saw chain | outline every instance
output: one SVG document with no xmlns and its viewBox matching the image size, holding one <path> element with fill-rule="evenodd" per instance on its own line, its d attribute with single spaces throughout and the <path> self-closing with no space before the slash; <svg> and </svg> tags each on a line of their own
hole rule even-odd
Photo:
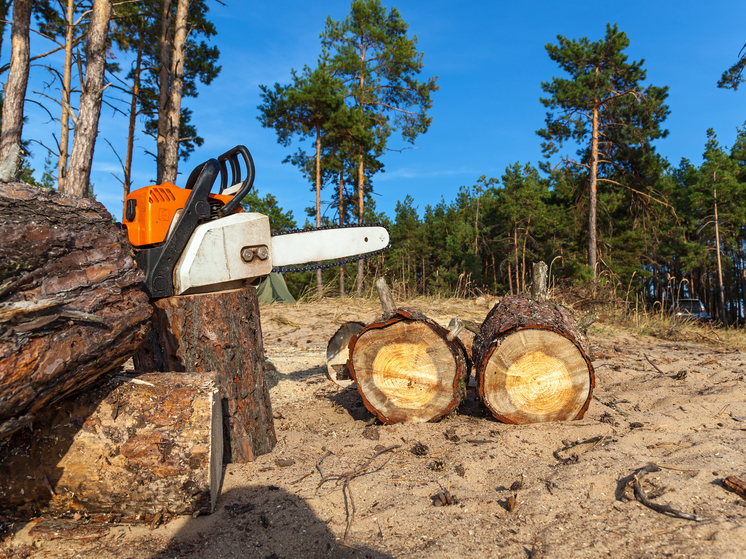
<svg viewBox="0 0 746 559">
<path fill-rule="evenodd" d="M 333 261 L 319 262 L 313 264 L 273 267 L 272 272 L 283 274 L 289 272 L 293 272 L 314 271 L 337 267 L 369 258 L 382 253 L 392 245 L 390 243 L 385 248 L 376 251 Z M 348 224 L 341 226 L 330 226 L 299 228 L 273 233 L 272 237 L 282 236 L 283 235 L 324 230 L 346 229 L 375 226 L 384 228 L 389 233 L 389 229 L 384 224 L 364 223 L 362 224 Z"/>
</svg>

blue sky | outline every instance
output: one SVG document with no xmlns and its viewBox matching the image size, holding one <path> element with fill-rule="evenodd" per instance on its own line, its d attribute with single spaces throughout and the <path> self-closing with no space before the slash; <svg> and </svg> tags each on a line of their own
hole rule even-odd
<svg viewBox="0 0 746 559">
<path fill-rule="evenodd" d="M 500 178 L 507 166 L 516 162 L 537 164 L 541 158 L 540 139 L 534 133 L 544 125 L 545 109 L 540 102 L 541 83 L 560 73 L 543 48 L 559 35 L 597 40 L 604 36 L 606 22 L 617 23 L 632 41 L 626 52 L 631 60 L 644 58 L 650 84 L 670 87 L 668 102 L 671 114 L 665 124 L 671 135 L 658 143 L 658 150 L 676 166 L 683 156 L 700 164 L 707 129 L 713 127 L 722 145 L 732 146 L 737 130 L 746 120 L 746 91 L 733 92 L 715 87 L 721 73 L 735 62 L 745 39 L 746 3 L 739 1 L 690 1 L 635 0 L 601 3 L 595 1 L 451 2 L 432 0 L 383 2 L 388 7 L 397 7 L 424 55 L 423 76 L 438 76 L 439 91 L 433 93 L 432 126 L 415 143 L 416 148 L 384 156 L 385 171 L 374 178 L 377 208 L 393 218 L 396 202 L 411 194 L 421 214 L 426 205 L 453 200 L 461 185 L 473 185 L 481 175 Z M 272 193 L 284 209 L 291 210 L 300 225 L 305 221 L 304 208 L 313 204 L 314 197 L 308 184 L 294 167 L 280 162 L 297 147 L 285 148 L 278 144 L 273 129 L 263 129 L 257 120 L 261 84 L 288 83 L 291 69 L 315 65 L 320 49 L 319 37 L 328 15 L 340 21 L 349 13 L 349 1 L 314 2 L 291 0 L 272 2 L 223 0 L 227 7 L 210 0 L 210 17 L 219 32 L 212 42 L 220 47 L 222 71 L 209 87 L 201 85 L 199 98 L 184 100 L 205 143 L 179 169 L 186 176 L 195 165 L 240 143 L 251 150 L 257 168 L 255 185 L 261 195 Z M 92 170 L 96 196 L 117 219 L 121 219 L 122 185 L 112 174 L 122 176 L 120 165 L 105 137 L 124 159 L 128 122 L 110 109 L 104 107 Z M 51 145 L 60 125 L 33 103 L 27 103 L 24 137 Z M 154 140 L 140 132 L 137 137 L 133 175 L 135 186 L 153 184 L 156 162 L 145 151 L 154 151 Z M 41 91 L 48 74 L 38 66 L 32 72 L 27 98 L 41 100 L 33 91 Z M 40 177 L 47 151 L 34 144 L 32 164 Z M 50 49 L 48 44 L 32 34 L 32 56 Z M 393 135 L 389 147 L 396 149 L 409 145 Z M 6 34 L 2 59 L 9 57 L 10 41 Z M 123 56 L 119 63 L 127 68 L 131 60 Z M 61 66 L 61 56 L 50 61 Z M 46 102 L 55 116 L 59 110 Z"/>
</svg>

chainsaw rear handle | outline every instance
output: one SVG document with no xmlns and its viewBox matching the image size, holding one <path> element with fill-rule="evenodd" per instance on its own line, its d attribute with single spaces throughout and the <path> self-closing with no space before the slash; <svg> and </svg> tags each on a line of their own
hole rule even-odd
<svg viewBox="0 0 746 559">
<path fill-rule="evenodd" d="M 226 189 L 235 184 L 242 183 L 240 188 L 226 204 L 218 210 L 220 217 L 224 217 L 232 213 L 252 188 L 255 176 L 255 166 L 249 150 L 244 145 L 238 145 L 218 157 L 220 172 L 220 183 L 219 194 L 223 193 Z M 185 188 L 191 190 L 194 186 L 203 169 L 208 162 L 196 166 L 188 178 Z M 247 177 L 242 181 L 241 167 L 238 158 L 240 154 L 243 158 Z M 231 170 L 231 182 L 228 184 L 228 174 L 226 162 L 230 164 Z"/>
</svg>

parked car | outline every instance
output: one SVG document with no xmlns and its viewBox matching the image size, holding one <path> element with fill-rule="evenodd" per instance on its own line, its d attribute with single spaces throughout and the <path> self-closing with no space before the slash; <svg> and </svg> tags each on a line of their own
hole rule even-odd
<svg viewBox="0 0 746 559">
<path fill-rule="evenodd" d="M 671 309 L 671 314 L 677 318 L 684 320 L 691 320 L 701 322 L 709 322 L 713 320 L 708 313 L 704 304 L 698 299 L 679 299 Z"/>
</svg>

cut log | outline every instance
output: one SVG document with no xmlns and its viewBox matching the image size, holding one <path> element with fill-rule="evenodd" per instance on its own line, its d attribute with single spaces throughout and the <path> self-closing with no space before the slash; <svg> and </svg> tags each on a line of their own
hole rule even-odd
<svg viewBox="0 0 746 559">
<path fill-rule="evenodd" d="M 328 342 L 326 355 L 327 359 L 327 375 L 329 379 L 344 389 L 354 383 L 349 374 L 346 364 L 349 357 L 349 343 L 352 337 L 357 335 L 361 332 L 365 325 L 363 323 L 354 321 L 344 323 L 337 331 Z"/>
<path fill-rule="evenodd" d="M 276 443 L 276 438 L 268 388 L 265 375 L 265 361 L 257 295 L 254 287 L 242 289 L 159 299 L 154 301 L 153 328 L 145 343 L 135 356 L 135 366 L 140 371 L 216 371 L 223 406 L 225 455 L 225 462 L 242 463 L 253 461 L 257 456 L 270 452 Z"/>
<path fill-rule="evenodd" d="M 0 438 L 29 423 L 36 413 L 58 400 L 89 385 L 101 375 L 120 366 L 132 355 L 143 341 L 150 326 L 151 308 L 147 297 L 140 287 L 144 275 L 136 267 L 126 235 L 115 223 L 102 204 L 90 199 L 72 198 L 20 183 L 0 184 L 0 346 Z"/>
<path fill-rule="evenodd" d="M 537 302 L 521 295 L 504 298 L 486 317 L 474 346 L 474 361 L 479 397 L 499 421 L 518 424 L 577 419 L 582 418 L 590 402 L 595 381 L 593 368 L 589 358 L 589 345 L 586 335 L 578 329 L 574 316 L 565 307 L 547 302 Z"/>
<path fill-rule="evenodd" d="M 34 431 L 23 429 L 0 441 L 0 504 L 10 515 L 27 518 L 39 515 L 69 515 L 75 512 L 90 514 L 100 513 L 126 516 L 149 515 L 167 508 L 172 514 L 210 513 L 214 510 L 222 476 L 222 424 L 219 397 L 212 373 L 158 373 L 144 375 L 131 379 L 121 376 L 110 377 L 79 396 L 70 397 L 44 410 L 34 421 Z"/>
<path fill-rule="evenodd" d="M 350 343 L 350 356 L 348 368 L 366 407 L 385 424 L 436 421 L 454 410 L 464 397 L 470 369 L 470 363 L 463 345 L 459 339 L 448 341 L 448 330 L 421 314 L 410 309 L 400 308 L 387 320 L 376 321 L 365 327 Z"/>
</svg>

